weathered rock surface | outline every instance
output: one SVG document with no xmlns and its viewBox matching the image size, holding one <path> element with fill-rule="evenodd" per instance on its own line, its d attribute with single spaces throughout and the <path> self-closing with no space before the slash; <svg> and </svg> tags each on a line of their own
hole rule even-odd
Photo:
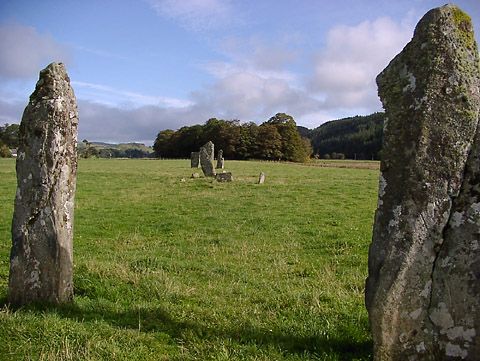
<svg viewBox="0 0 480 361">
<path fill-rule="evenodd" d="M 199 168 L 200 166 L 200 152 L 191 152 L 191 168 Z"/>
<path fill-rule="evenodd" d="M 413 39 L 377 78 L 378 89 L 386 112 L 379 191 L 379 197 L 372 242 L 369 253 L 369 275 L 366 286 L 366 301 L 374 343 L 375 360 L 475 360 L 480 354 L 480 255 L 478 251 L 480 232 L 480 173 L 478 136 L 474 147 L 480 108 L 480 77 L 478 51 L 470 18 L 455 5 L 450 4 L 430 11 L 418 22 Z"/>
<path fill-rule="evenodd" d="M 233 174 L 230 172 L 224 172 L 222 173 L 217 173 L 214 182 L 232 182 L 233 180 Z"/>
<path fill-rule="evenodd" d="M 214 163 L 214 144 L 210 141 L 200 148 L 200 161 L 202 169 L 203 172 L 205 177 L 214 177 L 216 174 Z"/>
<path fill-rule="evenodd" d="M 477 129 L 477 135 L 466 165 L 463 183 L 458 197 L 453 199 L 453 203 L 448 224 L 444 232 L 443 242 L 439 247 L 438 252 L 434 261 L 431 288 L 431 298 L 429 310 L 429 318 L 432 323 L 432 332 L 434 340 L 438 345 L 438 349 L 435 353 L 437 359 L 445 359 L 445 355 L 453 359 L 478 360 L 480 356 L 480 259 L 479 251 L 480 239 L 480 135 Z"/>
<path fill-rule="evenodd" d="M 24 112 L 20 128 L 21 144 L 19 148 L 16 166 L 18 188 L 17 188 L 12 226 L 12 244 L 10 266 L 8 301 L 13 304 L 25 304 L 31 302 L 43 302 L 58 303 L 73 300 L 73 234 L 74 204 L 77 164 L 77 151 L 76 147 L 78 120 L 77 104 L 70 80 L 63 64 L 53 63 L 40 72 L 40 78 Z"/>
<path fill-rule="evenodd" d="M 219 150 L 218 152 L 217 161 L 217 169 L 224 169 L 224 165 L 223 150 Z"/>
</svg>

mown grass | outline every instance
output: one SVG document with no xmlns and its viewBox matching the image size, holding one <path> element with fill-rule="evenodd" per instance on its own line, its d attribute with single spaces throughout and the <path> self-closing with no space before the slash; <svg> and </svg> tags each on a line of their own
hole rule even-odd
<svg viewBox="0 0 480 361">
<path fill-rule="evenodd" d="M 191 179 L 192 170 L 187 160 L 80 160 L 77 181 L 74 250 L 75 302 L 57 307 L 34 305 L 18 309 L 7 304 L 9 256 L 11 242 L 10 229 L 16 183 L 14 160 L 0 159 L 0 308 L 0 360 L 371 360 L 372 348 L 368 321 L 363 299 L 364 283 L 367 273 L 367 258 L 377 194 L 378 170 L 310 167 L 279 163 L 226 161 L 227 170 L 234 173 L 235 182 L 211 184 L 209 179 Z M 260 170 L 266 173 L 266 184 L 256 184 Z"/>
</svg>

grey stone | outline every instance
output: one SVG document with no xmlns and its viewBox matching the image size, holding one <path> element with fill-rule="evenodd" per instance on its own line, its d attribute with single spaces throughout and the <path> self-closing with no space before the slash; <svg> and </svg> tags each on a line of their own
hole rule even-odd
<svg viewBox="0 0 480 361">
<path fill-rule="evenodd" d="M 191 152 L 191 168 L 199 168 L 200 166 L 200 152 Z"/>
<path fill-rule="evenodd" d="M 217 173 L 214 182 L 232 182 L 233 180 L 233 176 L 231 172 L 224 172 L 222 173 Z"/>
<path fill-rule="evenodd" d="M 259 176 L 258 184 L 264 184 L 265 180 L 265 176 L 264 172 L 261 172 Z"/>
<path fill-rule="evenodd" d="M 480 214 L 479 186 L 480 172 L 478 136 L 474 146 L 480 108 L 480 77 L 478 49 L 474 37 L 470 18 L 455 5 L 450 4 L 430 11 L 419 22 L 411 41 L 377 78 L 379 93 L 386 112 L 384 130 L 378 204 L 368 262 L 369 274 L 366 285 L 366 301 L 374 344 L 374 360 L 475 360 L 480 353 L 480 253 L 476 250 L 479 244 Z"/>
<path fill-rule="evenodd" d="M 224 165 L 223 150 L 219 150 L 218 152 L 217 161 L 217 169 L 224 169 Z"/>
<path fill-rule="evenodd" d="M 214 144 L 210 141 L 200 148 L 200 161 L 203 173 L 204 173 L 205 177 L 213 177 L 217 174 L 216 173 L 214 165 Z"/>
<path fill-rule="evenodd" d="M 24 112 L 20 128 L 21 142 L 16 163 L 18 188 L 16 193 L 12 226 L 12 247 L 11 251 L 8 302 L 15 304 L 23 304 L 34 302 L 62 303 L 73 300 L 73 243 L 74 203 L 77 167 L 77 141 L 78 116 L 76 99 L 63 63 L 53 63 L 40 72 L 40 78 Z"/>
</svg>

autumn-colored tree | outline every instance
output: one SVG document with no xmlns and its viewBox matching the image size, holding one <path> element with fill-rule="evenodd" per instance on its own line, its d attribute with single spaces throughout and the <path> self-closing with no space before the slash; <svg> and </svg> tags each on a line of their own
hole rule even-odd
<svg viewBox="0 0 480 361">
<path fill-rule="evenodd" d="M 282 138 L 275 125 L 267 123 L 263 123 L 262 125 L 258 127 L 257 134 L 255 141 L 255 149 L 254 156 L 260 159 L 277 160 L 281 159 L 283 155 L 281 150 L 282 148 Z"/>
<path fill-rule="evenodd" d="M 8 146 L 5 144 L 1 144 L 0 147 L 0 157 L 4 158 L 8 158 L 12 157 L 12 155 L 9 150 Z"/>
<path fill-rule="evenodd" d="M 313 155 L 314 151 L 311 140 L 310 139 L 306 137 L 302 137 L 302 141 L 303 141 L 306 154 L 309 159 L 312 155 Z"/>
<path fill-rule="evenodd" d="M 305 147 L 305 145 L 297 129 L 297 125 L 292 116 L 282 113 L 278 113 L 268 120 L 267 123 L 275 126 L 280 134 L 282 146 L 281 145 L 282 159 L 297 162 L 303 162 L 307 160 L 308 156 Z"/>
</svg>

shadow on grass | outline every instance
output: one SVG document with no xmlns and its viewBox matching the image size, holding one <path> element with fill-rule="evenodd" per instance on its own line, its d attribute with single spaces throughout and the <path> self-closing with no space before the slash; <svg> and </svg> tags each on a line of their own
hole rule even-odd
<svg viewBox="0 0 480 361">
<path fill-rule="evenodd" d="M 99 308 L 85 309 L 74 303 L 55 306 L 43 304 L 28 305 L 20 308 L 9 306 L 9 310 L 15 312 L 27 311 L 37 313 L 53 313 L 65 318 L 81 322 L 102 321 L 113 327 L 140 330 L 140 332 L 162 332 L 177 340 L 185 340 L 185 331 L 194 334 L 199 341 L 211 341 L 217 338 L 231 340 L 241 345 L 259 346 L 266 345 L 271 345 L 281 350 L 285 353 L 296 354 L 308 353 L 312 355 L 337 355 L 339 360 L 372 360 L 372 342 L 357 342 L 352 335 L 346 334 L 338 338 L 331 338 L 323 336 L 315 336 L 303 337 L 278 331 L 258 329 L 246 326 L 236 327 L 210 327 L 193 322 L 179 321 L 174 319 L 160 306 L 156 307 L 131 309 L 125 312 L 116 312 Z M 7 299 L 0 297 L 0 304 L 7 305 Z"/>
</svg>

